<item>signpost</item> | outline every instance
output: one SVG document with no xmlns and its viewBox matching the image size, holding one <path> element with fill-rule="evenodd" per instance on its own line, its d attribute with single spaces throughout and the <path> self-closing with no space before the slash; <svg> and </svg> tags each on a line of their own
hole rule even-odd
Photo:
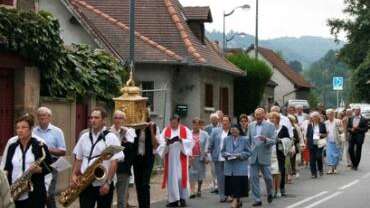
<svg viewBox="0 0 370 208">
<path fill-rule="evenodd" d="M 333 77 L 333 91 L 334 89 L 337 93 L 337 109 L 339 106 L 339 91 L 343 91 L 344 82 L 344 78 L 342 77 Z"/>
</svg>

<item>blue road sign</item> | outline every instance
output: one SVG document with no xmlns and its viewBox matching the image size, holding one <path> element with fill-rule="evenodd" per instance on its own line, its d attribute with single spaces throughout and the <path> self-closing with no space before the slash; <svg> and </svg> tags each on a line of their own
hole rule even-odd
<svg viewBox="0 0 370 208">
<path fill-rule="evenodd" d="M 333 90 L 343 90 L 344 80 L 344 78 L 342 77 L 333 77 Z"/>
</svg>

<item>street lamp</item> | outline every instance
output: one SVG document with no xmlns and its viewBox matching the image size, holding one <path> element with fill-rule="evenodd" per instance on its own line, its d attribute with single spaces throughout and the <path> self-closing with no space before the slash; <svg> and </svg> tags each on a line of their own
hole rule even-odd
<svg viewBox="0 0 370 208">
<path fill-rule="evenodd" d="M 226 45 L 225 32 L 225 18 L 231 15 L 236 11 L 234 10 L 241 9 L 249 9 L 250 7 L 250 5 L 246 4 L 236 7 L 228 13 L 225 13 L 225 10 L 223 13 L 223 44 L 222 42 L 223 49 L 223 53 L 225 50 Z"/>
<path fill-rule="evenodd" d="M 227 47 L 227 43 L 234 39 L 236 36 L 244 37 L 248 35 L 247 34 L 243 32 L 239 33 L 234 33 L 230 38 L 226 38 L 225 43 L 225 51 Z"/>
</svg>

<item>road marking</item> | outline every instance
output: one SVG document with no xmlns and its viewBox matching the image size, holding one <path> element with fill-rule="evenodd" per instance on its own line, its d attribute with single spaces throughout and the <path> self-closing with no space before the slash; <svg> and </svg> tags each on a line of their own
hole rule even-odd
<svg viewBox="0 0 370 208">
<path fill-rule="evenodd" d="M 339 188 L 339 190 L 343 190 L 352 186 L 358 183 L 359 181 L 360 180 L 356 180 L 352 182 Z"/>
<path fill-rule="evenodd" d="M 335 197 L 343 193 L 344 192 L 336 192 L 332 194 L 312 204 L 308 206 L 304 207 L 305 208 L 312 208 L 326 201 L 330 200 L 330 199 Z"/>
<path fill-rule="evenodd" d="M 362 179 L 366 179 L 366 178 L 370 177 L 370 172 L 368 173 L 363 176 L 362 175 Z"/>
<path fill-rule="evenodd" d="M 287 207 L 285 208 L 294 208 L 311 200 L 315 198 L 319 197 L 328 193 L 328 191 L 324 191 L 322 192 L 317 194 L 313 196 L 307 198 L 298 202 Z"/>
</svg>

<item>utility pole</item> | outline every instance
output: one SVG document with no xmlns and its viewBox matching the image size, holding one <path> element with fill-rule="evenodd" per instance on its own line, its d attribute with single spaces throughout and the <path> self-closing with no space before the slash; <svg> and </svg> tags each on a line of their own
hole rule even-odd
<svg viewBox="0 0 370 208">
<path fill-rule="evenodd" d="M 129 64 L 131 72 L 133 69 L 134 71 L 135 57 L 135 0 L 130 0 L 129 21 L 129 42 L 130 40 L 129 49 Z"/>
<path fill-rule="evenodd" d="M 255 58 L 257 61 L 258 57 L 258 9 L 259 11 L 258 6 L 258 0 L 256 0 L 256 22 L 255 37 Z"/>
<path fill-rule="evenodd" d="M 224 55 L 226 48 L 226 41 L 225 38 L 226 40 L 225 35 L 225 16 L 226 18 L 225 14 L 225 10 L 223 13 L 223 36 L 222 47 L 222 51 Z"/>
</svg>

